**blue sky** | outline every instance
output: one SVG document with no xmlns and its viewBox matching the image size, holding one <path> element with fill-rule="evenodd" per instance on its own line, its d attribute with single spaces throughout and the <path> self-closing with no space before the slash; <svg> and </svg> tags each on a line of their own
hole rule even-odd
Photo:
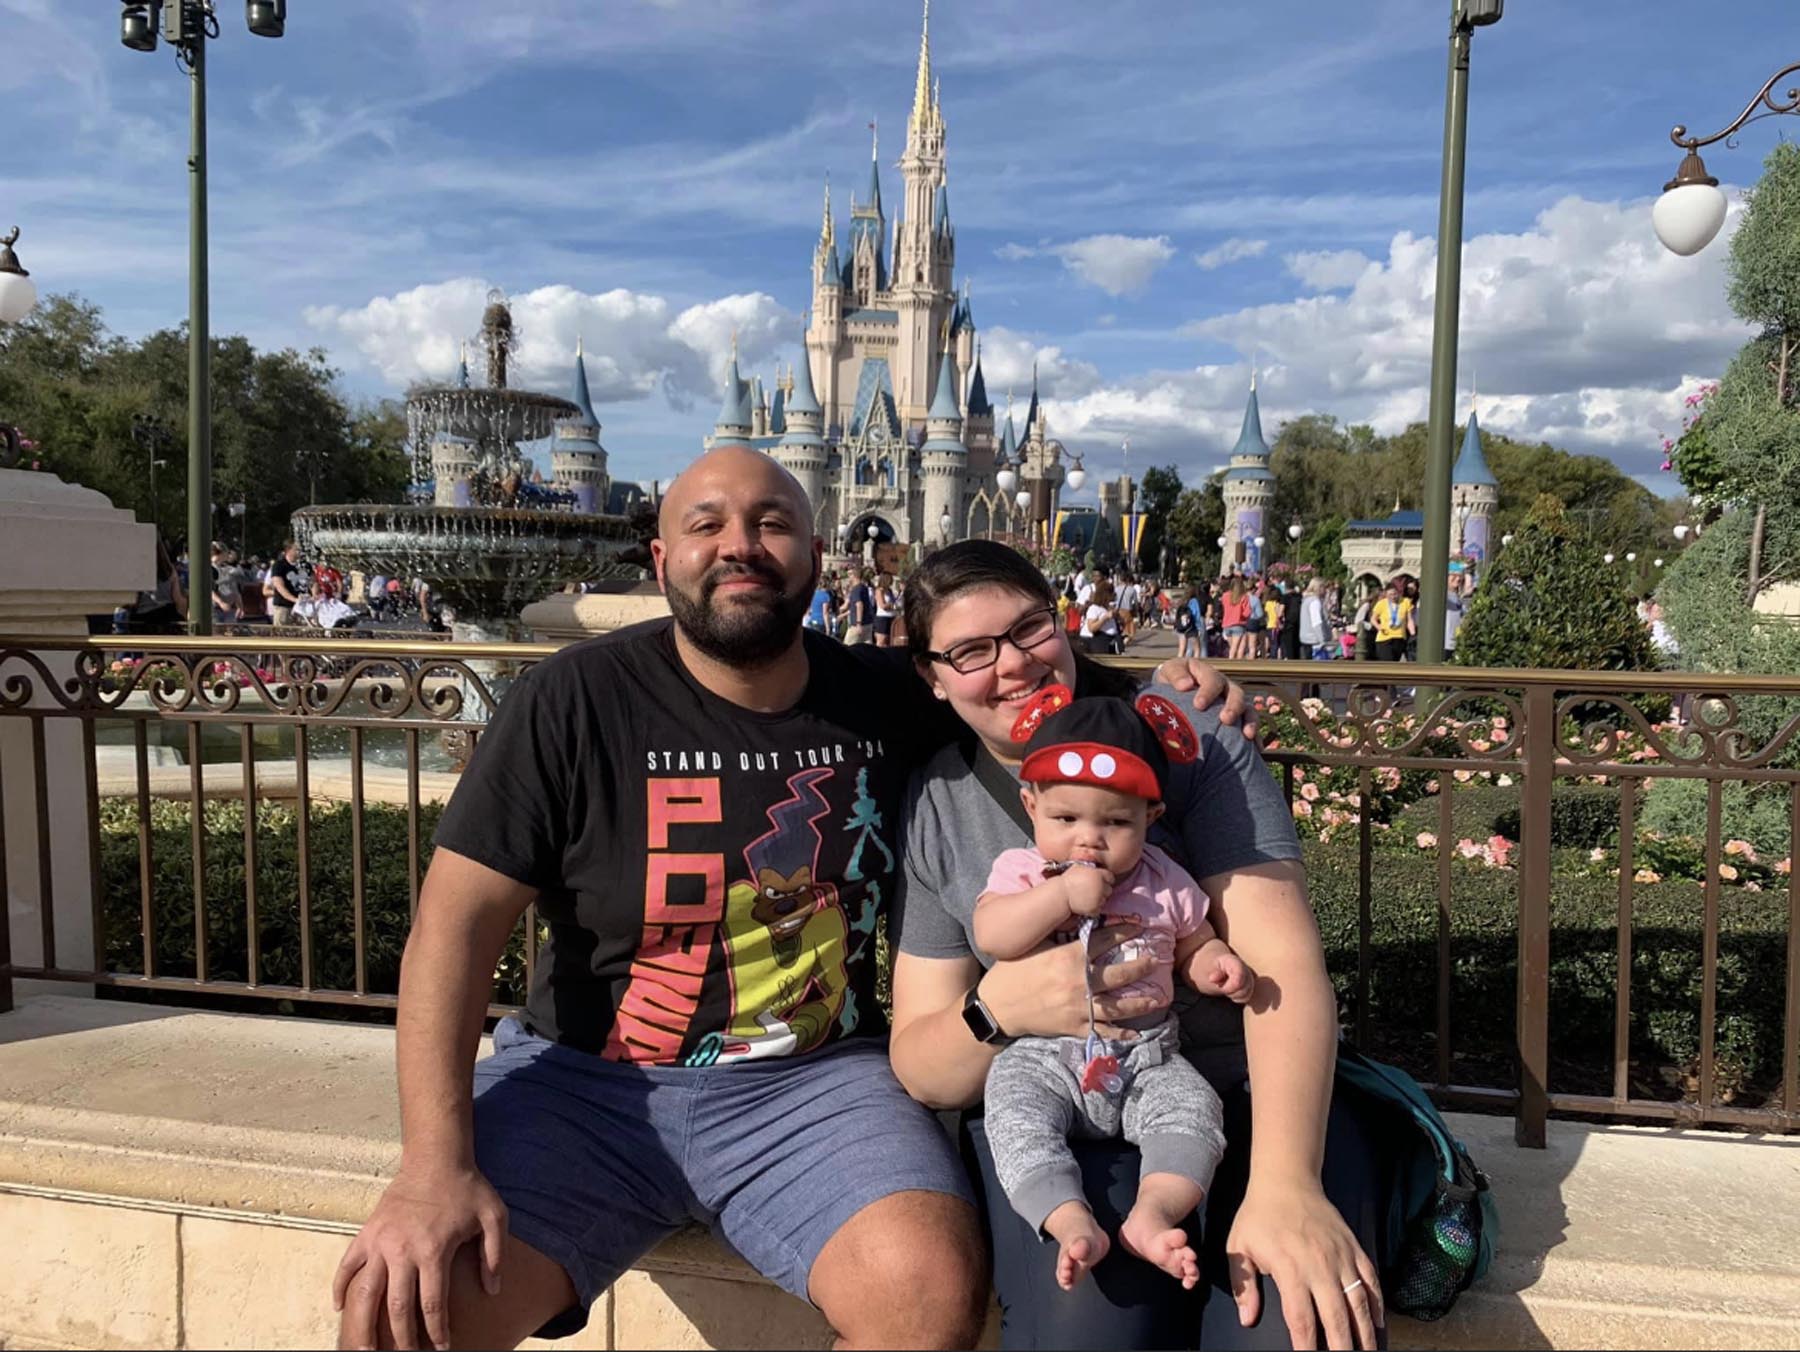
<svg viewBox="0 0 1800 1352">
<path fill-rule="evenodd" d="M 561 391 L 580 332 L 615 476 L 667 479 L 710 428 L 731 331 L 741 330 L 745 363 L 766 373 L 795 356 L 827 171 L 840 221 L 868 177 L 870 119 L 880 122 L 884 194 L 892 212 L 918 48 L 920 6 L 906 0 L 302 0 L 276 43 L 248 35 L 237 0 L 220 0 L 225 35 L 210 48 L 213 328 L 268 346 L 327 347 L 350 396 L 397 395 L 413 380 L 447 376 L 492 284 L 514 296 L 526 380 Z M 1129 435 L 1133 467 L 1172 462 L 1194 479 L 1221 461 L 1238 427 L 1251 359 L 1259 360 L 1266 424 L 1314 410 L 1393 431 L 1425 415 L 1447 22 L 1441 0 L 1228 4 L 1186 0 L 937 0 L 932 13 L 933 72 L 941 79 L 959 276 L 970 280 L 991 392 L 1024 391 L 1038 362 L 1053 433 L 1111 472 Z M 1745 335 L 1724 304 L 1723 239 L 1693 260 L 1666 255 L 1649 232 L 1649 203 L 1677 165 L 1669 125 L 1715 131 L 1800 47 L 1793 0 L 1743 0 L 1707 8 L 1514 0 L 1501 24 L 1476 33 L 1470 117 L 1461 385 L 1478 384 L 1484 426 L 1608 456 L 1661 492 L 1659 436 L 1679 429 L 1681 395 L 1719 370 Z M 1 217 L 24 228 L 18 250 L 43 291 L 79 291 L 127 336 L 178 323 L 185 313 L 187 90 L 166 49 L 147 57 L 120 47 L 113 0 L 0 0 Z M 1784 128 L 1770 120 L 1707 155 L 1734 197 Z"/>
</svg>

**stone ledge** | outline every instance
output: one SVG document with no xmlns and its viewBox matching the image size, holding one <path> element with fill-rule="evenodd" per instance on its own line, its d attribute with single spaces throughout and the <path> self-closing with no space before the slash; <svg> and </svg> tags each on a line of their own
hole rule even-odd
<svg viewBox="0 0 1800 1352">
<path fill-rule="evenodd" d="M 30 999 L 0 1020 L 0 1229 L 63 1235 L 60 1266 L 0 1270 L 0 1345 L 167 1345 L 169 1309 L 180 1308 L 186 1346 L 297 1344 L 329 1336 L 329 1316 L 303 1291 L 261 1326 L 231 1299 L 257 1271 L 282 1269 L 295 1289 L 328 1278 L 343 1243 L 372 1205 L 399 1150 L 388 1028 L 146 1007 L 53 995 Z M 1499 1259 L 1482 1288 L 1465 1295 L 1450 1319 L 1430 1326 L 1395 1320 L 1395 1347 L 1569 1346 L 1657 1347 L 1792 1346 L 1800 1323 L 1800 1261 L 1791 1218 L 1800 1213 L 1800 1140 L 1553 1123 L 1547 1152 L 1513 1147 L 1510 1120 L 1457 1115 L 1452 1122 L 1496 1184 L 1504 1226 Z M 824 1346 L 829 1334 L 814 1311 L 782 1294 L 700 1232 L 673 1237 L 616 1286 L 604 1314 L 574 1346 Z M 44 1294 L 124 1262 L 126 1274 L 164 1272 L 167 1245 L 182 1257 L 186 1286 L 107 1306 L 107 1320 L 67 1323 L 70 1296 Z M 106 1248 L 123 1234 L 139 1236 L 124 1254 Z"/>
</svg>

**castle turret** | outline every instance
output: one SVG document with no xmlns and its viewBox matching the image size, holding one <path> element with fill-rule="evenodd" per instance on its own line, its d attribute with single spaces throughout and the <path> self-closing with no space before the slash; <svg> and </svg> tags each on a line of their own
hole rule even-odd
<svg viewBox="0 0 1800 1352">
<path fill-rule="evenodd" d="M 578 337 L 571 403 L 576 404 L 577 412 L 557 419 L 554 424 L 551 454 L 553 486 L 574 495 L 574 510 L 586 513 L 602 512 L 606 509 L 610 486 L 606 454 L 599 440 L 601 425 L 593 410 L 581 342 Z"/>
<path fill-rule="evenodd" d="M 850 257 L 850 287 L 856 306 L 873 307 L 879 294 L 888 289 L 888 268 L 885 254 L 887 227 L 880 191 L 878 155 L 878 141 L 873 135 L 868 200 L 859 204 L 853 192 L 851 204 Z"/>
<path fill-rule="evenodd" d="M 1452 474 L 1452 517 L 1451 556 L 1466 555 L 1473 563 L 1480 563 L 1488 557 L 1490 528 L 1499 503 L 1499 484 L 1485 460 L 1475 407 L 1472 403 L 1462 448 Z"/>
<path fill-rule="evenodd" d="M 921 449 L 920 465 L 924 489 L 921 529 L 916 538 L 947 543 L 961 537 L 961 486 L 967 464 L 967 451 L 962 439 L 964 421 L 958 405 L 956 372 L 952 352 L 944 353 L 926 423 L 927 438 Z M 947 515 L 951 524 L 946 528 L 942 522 Z"/>
<path fill-rule="evenodd" d="M 805 355 L 794 371 L 784 401 L 785 430 L 781 441 L 770 453 L 796 477 L 806 494 L 816 521 L 821 519 L 821 510 L 826 504 L 826 447 L 822 435 L 822 411 L 814 390 L 809 361 Z"/>
<path fill-rule="evenodd" d="M 1228 542 L 1226 564 L 1235 563 L 1246 572 L 1261 572 L 1264 552 L 1254 542 L 1266 534 L 1266 513 L 1274 498 L 1274 476 L 1269 467 L 1270 451 L 1262 433 L 1255 374 L 1253 373 L 1243 424 L 1230 456 L 1230 464 L 1222 486 Z"/>
<path fill-rule="evenodd" d="M 747 444 L 751 433 L 751 419 L 749 405 L 749 388 L 739 375 L 736 338 L 734 334 L 731 358 L 725 378 L 720 413 L 708 445 Z"/>
<path fill-rule="evenodd" d="M 899 164 L 904 180 L 904 208 L 895 237 L 892 292 L 900 332 L 892 361 L 896 395 L 903 422 L 910 426 L 929 414 L 926 405 L 956 303 L 951 281 L 954 253 L 945 176 L 945 127 L 931 70 L 929 35 L 929 0 L 925 1 L 913 107 L 908 120 L 906 148 Z"/>
</svg>

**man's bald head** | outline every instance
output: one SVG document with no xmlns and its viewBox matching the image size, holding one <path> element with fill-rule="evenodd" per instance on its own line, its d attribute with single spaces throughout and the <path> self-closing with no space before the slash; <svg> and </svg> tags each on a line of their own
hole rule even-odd
<svg viewBox="0 0 1800 1352">
<path fill-rule="evenodd" d="M 811 505 L 794 476 L 768 456 L 745 446 L 726 446 L 699 457 L 675 479 L 661 505 L 658 536 L 651 544 L 652 559 L 678 628 L 701 652 L 733 668 L 765 666 L 800 643 L 800 625 L 818 578 L 822 546 L 813 533 Z"/>
<path fill-rule="evenodd" d="M 705 452 L 680 472 L 663 497 L 658 517 L 658 533 L 661 538 L 670 539 L 683 514 L 705 503 L 722 501 L 727 489 L 733 497 L 748 489 L 759 498 L 783 498 L 809 527 L 813 508 L 796 476 L 770 456 L 747 446 L 727 445 Z"/>
</svg>

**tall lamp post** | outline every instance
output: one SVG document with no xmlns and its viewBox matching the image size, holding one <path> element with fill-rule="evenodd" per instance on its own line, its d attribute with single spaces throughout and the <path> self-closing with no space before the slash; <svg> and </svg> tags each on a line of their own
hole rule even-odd
<svg viewBox="0 0 1800 1352">
<path fill-rule="evenodd" d="M 1458 338 L 1468 86 L 1472 34 L 1476 27 L 1493 24 L 1502 17 L 1503 0 L 1453 0 L 1450 36 L 1437 251 L 1437 260 L 1418 626 L 1418 661 L 1430 664 L 1441 663 L 1444 656 L 1451 498 L 1452 444 Z"/>
<path fill-rule="evenodd" d="M 16 323 L 27 315 L 36 304 L 36 289 L 26 269 L 20 264 L 12 247 L 21 233 L 15 226 L 0 238 L 0 323 Z M 21 436 L 16 427 L 9 423 L 0 423 L 0 468 L 10 468 L 17 464 L 21 450 Z"/>
<path fill-rule="evenodd" d="M 206 102 L 206 41 L 220 35 L 216 0 L 122 0 L 121 43 L 134 51 L 154 53 L 160 36 L 176 49 L 178 62 L 191 80 L 189 335 L 189 400 L 187 541 L 190 591 L 198 592 L 204 571 L 209 565 L 212 530 L 210 415 L 210 336 L 209 332 Z M 285 34 L 286 0 L 245 0 L 246 23 L 253 35 L 277 39 Z M 211 605 L 191 605 L 189 619 L 191 633 L 202 635 L 211 633 Z"/>
</svg>

